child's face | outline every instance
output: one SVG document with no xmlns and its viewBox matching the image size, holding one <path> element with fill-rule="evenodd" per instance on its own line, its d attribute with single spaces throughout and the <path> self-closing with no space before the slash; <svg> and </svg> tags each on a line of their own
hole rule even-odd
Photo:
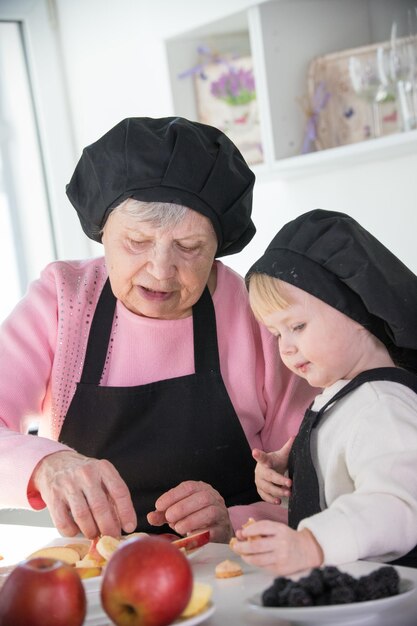
<svg viewBox="0 0 417 626">
<path fill-rule="evenodd" d="M 367 367 L 366 363 L 369 357 L 372 344 L 369 340 L 370 334 L 362 326 L 334 308 L 295 286 L 285 283 L 281 291 L 290 305 L 284 309 L 274 311 L 263 316 L 262 321 L 273 334 L 278 337 L 279 352 L 284 363 L 291 371 L 307 380 L 312 387 L 326 387 L 341 379 L 350 379 Z"/>
</svg>

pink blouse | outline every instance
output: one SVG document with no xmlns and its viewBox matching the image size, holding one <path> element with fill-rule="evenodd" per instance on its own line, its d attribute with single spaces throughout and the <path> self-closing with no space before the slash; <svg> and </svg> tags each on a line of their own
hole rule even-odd
<svg viewBox="0 0 417 626">
<path fill-rule="evenodd" d="M 39 494 L 28 494 L 28 484 L 36 464 L 48 454 L 68 448 L 57 441 L 68 408 L 81 374 L 88 335 L 96 304 L 107 275 L 104 258 L 81 261 L 58 261 L 47 266 L 39 279 L 30 285 L 28 292 L 0 328 L 0 507 L 43 509 L 45 505 Z M 225 385 L 250 445 L 269 451 L 278 449 L 289 437 L 297 432 L 304 410 L 317 391 L 310 388 L 286 369 L 280 361 L 275 338 L 256 322 L 249 308 L 247 293 L 243 278 L 217 260 L 217 285 L 213 298 L 215 308 L 221 369 Z M 128 310 L 118 300 L 106 363 L 101 384 L 116 386 L 132 386 L 194 373 L 192 325 L 192 317 L 178 320 L 159 320 L 138 316 Z M 256 505 L 232 507 L 230 513 L 234 527 L 240 526 L 249 516 L 285 519 L 285 511 L 279 507 L 260 502 L 257 513 Z M 39 437 L 27 434 L 28 426 L 34 422 L 38 423 Z"/>
</svg>

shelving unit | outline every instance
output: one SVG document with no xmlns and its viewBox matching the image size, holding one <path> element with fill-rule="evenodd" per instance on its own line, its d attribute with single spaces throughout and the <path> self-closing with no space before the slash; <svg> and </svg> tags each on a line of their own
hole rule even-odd
<svg viewBox="0 0 417 626">
<path fill-rule="evenodd" d="M 263 163 L 252 166 L 258 177 L 283 177 L 314 174 L 326 168 L 408 154 L 417 152 L 417 131 L 401 133 L 308 154 L 300 154 L 306 122 L 306 116 L 302 103 L 307 94 L 307 73 L 310 62 L 316 57 L 389 39 L 392 22 L 397 21 L 399 32 L 408 33 L 407 14 L 417 5 L 415 0 L 270 0 L 256 4 L 248 9 L 167 40 L 166 45 L 175 113 L 193 119 L 199 119 L 193 80 L 189 78 L 178 79 L 179 73 L 198 64 L 197 46 L 204 45 L 222 55 L 252 55 L 256 85 Z"/>
</svg>

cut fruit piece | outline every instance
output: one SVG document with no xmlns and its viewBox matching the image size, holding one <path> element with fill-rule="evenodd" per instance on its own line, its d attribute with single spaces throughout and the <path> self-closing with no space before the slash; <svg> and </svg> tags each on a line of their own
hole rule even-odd
<svg viewBox="0 0 417 626">
<path fill-rule="evenodd" d="M 108 561 L 114 553 L 120 546 L 120 540 L 110 536 L 104 535 L 97 541 L 95 548 L 101 557 Z"/>
<path fill-rule="evenodd" d="M 250 516 L 245 524 L 243 524 L 242 528 L 246 528 L 251 525 L 255 523 L 257 521 L 253 518 L 251 517 Z M 247 537 L 247 541 L 253 541 L 262 538 L 262 535 L 253 535 Z"/>
<path fill-rule="evenodd" d="M 142 538 L 150 536 L 149 533 L 143 532 L 135 532 L 124 536 L 122 539 L 123 541 L 128 540 Z"/>
<path fill-rule="evenodd" d="M 87 554 L 90 546 L 89 542 L 85 542 L 81 543 L 82 542 L 78 543 L 71 543 L 65 544 L 65 547 L 71 548 L 77 551 L 80 559 L 84 558 Z"/>
<path fill-rule="evenodd" d="M 82 579 L 92 578 L 93 577 L 100 576 L 102 572 L 102 568 L 101 567 L 93 566 L 80 566 L 76 565 L 75 569 L 77 573 L 80 577 Z"/>
<path fill-rule="evenodd" d="M 210 539 L 210 532 L 208 530 L 186 536 L 177 540 L 172 541 L 172 544 L 180 548 L 184 548 L 187 553 L 208 543 Z"/>
<path fill-rule="evenodd" d="M 95 559 L 89 559 L 85 557 L 83 559 L 76 562 L 75 565 L 76 568 L 102 568 Z M 102 562 L 105 564 L 105 561 Z"/>
<path fill-rule="evenodd" d="M 182 618 L 188 618 L 197 614 L 203 611 L 207 606 L 212 596 L 212 587 L 208 584 L 195 581 L 193 585 L 192 595 L 186 607 L 183 611 L 180 616 Z"/>
<path fill-rule="evenodd" d="M 91 542 L 87 554 L 80 560 L 90 562 L 94 562 L 95 566 L 102 566 L 107 562 L 98 551 L 96 547 L 100 537 L 95 537 Z"/>
<path fill-rule="evenodd" d="M 239 576 L 243 574 L 242 568 L 240 566 L 237 562 L 228 559 L 218 564 L 215 568 L 215 574 L 216 578 L 229 578 Z"/>
<path fill-rule="evenodd" d="M 45 547 L 36 551 L 28 556 L 27 559 L 31 559 L 39 557 L 45 557 L 54 559 L 62 561 L 69 564 L 74 565 L 79 559 L 79 553 L 74 549 L 69 547 L 63 546 L 51 546 L 49 547 Z"/>
</svg>

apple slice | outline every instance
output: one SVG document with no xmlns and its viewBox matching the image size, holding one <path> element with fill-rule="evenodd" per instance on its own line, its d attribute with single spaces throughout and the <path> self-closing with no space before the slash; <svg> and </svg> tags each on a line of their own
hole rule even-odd
<svg viewBox="0 0 417 626">
<path fill-rule="evenodd" d="M 103 535 L 98 540 L 96 544 L 95 548 L 101 557 L 108 561 L 116 550 L 120 547 L 121 543 L 120 540 L 115 538 L 111 536 Z"/>
<path fill-rule="evenodd" d="M 81 579 L 85 579 L 100 576 L 102 572 L 102 568 L 97 566 L 84 566 L 86 565 L 79 566 L 79 564 L 76 564 L 75 570 L 80 577 Z"/>
<path fill-rule="evenodd" d="M 98 552 L 97 548 L 97 544 L 100 538 L 101 537 L 95 537 L 91 542 L 87 554 L 81 559 L 81 563 L 87 562 L 89 567 L 94 563 L 94 565 L 99 567 L 103 566 L 106 562 L 102 555 Z"/>
<path fill-rule="evenodd" d="M 186 552 L 189 552 L 203 546 L 209 542 L 210 538 L 210 531 L 208 530 L 192 534 L 176 540 L 171 543 L 179 548 L 184 548 Z"/>
<path fill-rule="evenodd" d="M 79 555 L 78 551 L 70 547 L 64 546 L 49 546 L 38 550 L 31 554 L 26 559 L 31 559 L 39 557 L 45 557 L 54 559 L 62 561 L 68 564 L 75 565 L 76 562 L 79 561 Z"/>
<path fill-rule="evenodd" d="M 122 537 L 123 542 L 124 541 L 129 541 L 127 540 L 142 538 L 151 536 L 148 534 L 150 533 L 142 532 L 133 532 Z"/>
<path fill-rule="evenodd" d="M 80 559 L 84 558 L 88 552 L 90 544 L 89 540 L 84 542 L 70 543 L 66 543 L 65 546 L 73 549 L 77 551 Z"/>
<path fill-rule="evenodd" d="M 193 585 L 192 594 L 190 599 L 187 605 L 179 617 L 183 618 L 188 618 L 200 613 L 205 610 L 212 596 L 212 587 L 208 584 L 195 581 Z"/>
</svg>

